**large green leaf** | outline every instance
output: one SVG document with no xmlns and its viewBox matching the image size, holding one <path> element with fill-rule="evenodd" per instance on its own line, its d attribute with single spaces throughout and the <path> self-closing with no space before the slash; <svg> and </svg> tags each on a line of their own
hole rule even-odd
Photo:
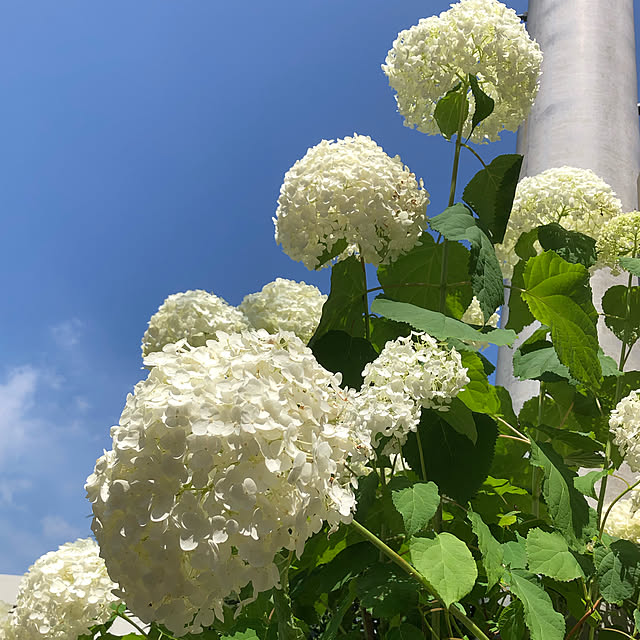
<svg viewBox="0 0 640 640">
<path fill-rule="evenodd" d="M 438 340 L 446 340 L 450 338 L 455 338 L 462 340 L 486 342 L 500 346 L 512 345 L 517 335 L 513 331 L 498 329 L 483 333 L 474 329 L 467 324 L 446 316 L 440 313 L 421 308 L 411 304 L 378 298 L 372 302 L 371 311 L 399 322 L 406 322 L 419 331 L 424 331 Z"/>
<path fill-rule="evenodd" d="M 556 528 L 565 538 L 571 547 L 581 551 L 584 546 L 583 537 L 585 528 L 589 525 L 589 507 L 583 495 L 575 489 L 574 482 L 576 474 L 567 467 L 549 443 L 537 443 L 531 439 L 531 464 L 542 469 L 544 474 L 543 489 L 543 496 L 549 512 L 550 517 Z"/>
<path fill-rule="evenodd" d="M 521 349 L 517 349 L 513 355 L 513 372 L 514 376 L 522 380 L 534 379 L 549 382 L 557 381 L 559 379 L 571 379 L 568 368 L 559 361 L 557 354 L 551 343 L 545 341 L 540 344 L 549 345 L 541 348 L 523 353 Z"/>
<path fill-rule="evenodd" d="M 467 377 L 471 380 L 457 396 L 471 411 L 478 413 L 486 413 L 492 415 L 497 415 L 500 411 L 500 402 L 495 387 L 489 383 L 488 378 L 484 370 L 483 362 L 477 353 L 468 351 L 463 351 L 461 357 L 463 366 L 467 368 Z"/>
<path fill-rule="evenodd" d="M 626 257 L 622 257 L 618 259 L 619 264 L 626 270 L 636 276 L 640 278 L 640 258 Z"/>
<path fill-rule="evenodd" d="M 490 589 L 498 582 L 504 573 L 503 562 L 504 551 L 502 546 L 493 536 L 488 526 L 477 513 L 471 511 L 467 513 L 472 525 L 472 529 L 478 540 L 478 545 L 482 554 L 483 564 L 487 577 L 488 584 L 487 588 Z"/>
<path fill-rule="evenodd" d="M 440 233 L 447 239 L 453 241 L 468 241 L 471 245 L 471 251 L 469 265 L 473 293 L 477 297 L 486 322 L 492 314 L 504 301 L 504 292 L 502 271 L 491 242 L 469 210 L 463 204 L 459 203 L 447 208 L 444 212 L 428 220 L 431 228 Z"/>
<path fill-rule="evenodd" d="M 440 503 L 440 498 L 437 486 L 432 482 L 426 483 L 417 483 L 411 487 L 395 491 L 392 494 L 393 503 L 402 516 L 407 534 L 411 536 L 422 530 L 428 523 L 435 514 Z"/>
<path fill-rule="evenodd" d="M 559 223 L 553 223 L 538 227 L 538 239 L 544 250 L 552 250 L 566 261 L 572 263 L 579 263 L 588 268 L 594 265 L 597 259 L 597 256 L 595 247 L 596 243 L 594 239 L 586 235 L 576 231 L 571 231 L 564 229 Z"/>
<path fill-rule="evenodd" d="M 320 637 L 320 640 L 335 640 L 340 632 L 340 626 L 345 615 L 352 605 L 356 597 L 357 580 L 352 580 L 349 584 L 348 589 L 336 607 L 332 609 L 331 617 L 323 633 Z"/>
<path fill-rule="evenodd" d="M 440 417 L 445 421 L 456 431 L 460 434 L 466 436 L 475 445 L 477 441 L 477 431 L 472 411 L 457 397 L 451 401 L 447 411 L 440 412 Z"/>
<path fill-rule="evenodd" d="M 517 599 L 511 602 L 500 614 L 498 621 L 498 627 L 500 631 L 500 640 L 523 640 L 526 636 L 526 629 L 523 604 Z"/>
<path fill-rule="evenodd" d="M 520 333 L 524 327 L 528 326 L 536 320 L 531 313 L 528 306 L 522 297 L 521 292 L 524 288 L 524 283 L 523 276 L 526 265 L 526 260 L 520 260 L 514 267 L 511 283 L 511 288 L 508 298 L 508 310 L 507 323 L 502 325 L 507 329 Z"/>
<path fill-rule="evenodd" d="M 475 211 L 484 227 L 490 231 L 492 243 L 497 244 L 503 241 L 511 210 L 522 163 L 523 157 L 516 154 L 505 154 L 497 157 L 486 167 L 477 173 L 467 185 L 463 193 L 463 200 Z"/>
<path fill-rule="evenodd" d="M 362 606 L 366 609 L 371 611 L 375 617 L 384 618 L 391 618 L 396 615 L 415 609 L 418 600 L 419 584 L 414 578 L 392 564 L 375 564 L 366 571 L 363 575 L 358 578 L 356 592 Z"/>
<path fill-rule="evenodd" d="M 244 631 L 237 632 L 231 635 L 225 635 L 221 636 L 221 640 L 259 640 L 259 637 L 256 631 L 252 629 L 248 629 Z"/>
<path fill-rule="evenodd" d="M 602 299 L 602 306 L 607 326 L 620 340 L 633 345 L 640 337 L 640 287 L 636 286 L 631 288 L 627 299 L 627 287 L 622 285 L 615 285 L 607 290 Z M 626 322 L 627 304 L 629 308 L 628 320 Z"/>
<path fill-rule="evenodd" d="M 363 338 L 351 336 L 345 332 L 332 330 L 326 333 L 313 343 L 312 348 L 313 353 L 319 363 L 326 369 L 332 372 L 342 374 L 342 386 L 360 390 L 363 381 L 362 372 L 366 364 L 376 359 L 378 354 L 369 341 Z"/>
<path fill-rule="evenodd" d="M 475 75 L 469 74 L 468 76 L 471 90 L 474 98 L 475 106 L 474 112 L 472 118 L 472 128 L 469 137 L 478 124 L 491 115 L 494 109 L 495 101 L 482 90 Z"/>
<path fill-rule="evenodd" d="M 609 472 L 605 470 L 595 470 L 587 473 L 585 475 L 574 478 L 574 487 L 584 495 L 597 500 L 598 496 L 595 491 L 595 484 Z"/>
<path fill-rule="evenodd" d="M 422 631 L 416 627 L 408 623 L 402 623 L 399 627 L 395 627 L 389 630 L 386 636 L 386 640 L 424 640 L 424 635 Z"/>
<path fill-rule="evenodd" d="M 566 629 L 564 618 L 560 613 L 554 610 L 550 597 L 533 574 L 522 570 L 513 569 L 508 574 L 508 583 L 511 591 L 520 601 L 524 607 L 525 622 L 531 634 L 531 640 L 563 640 Z"/>
<path fill-rule="evenodd" d="M 564 582 L 580 578 L 584 578 L 584 574 L 578 562 L 569 549 L 567 542 L 563 536 L 556 532 L 547 532 L 535 527 L 528 532 L 526 546 L 529 570 L 534 573 L 544 575 L 558 581 Z"/>
<path fill-rule="evenodd" d="M 497 437 L 497 426 L 494 420 L 483 414 L 473 414 L 478 436 L 475 445 L 466 437 L 456 432 L 442 418 L 437 411 L 423 410 L 417 432 L 410 432 L 406 443 L 403 447 L 403 453 L 407 461 L 415 472 L 420 474 L 421 466 L 418 443 L 418 436 L 423 451 L 427 477 L 438 485 L 441 492 L 464 504 L 473 497 L 489 474 Z"/>
<path fill-rule="evenodd" d="M 548 251 L 528 260 L 523 274 L 524 290 L 521 295 L 527 303 L 532 314 L 538 321 L 550 327 L 554 347 L 561 363 L 567 366 L 571 375 L 576 379 L 594 388 L 599 388 L 602 379 L 601 367 L 598 357 L 598 342 L 596 326 L 597 313 L 592 304 L 588 270 L 581 265 L 568 263 L 553 252 Z"/>
<path fill-rule="evenodd" d="M 435 538 L 413 538 L 410 543 L 411 558 L 413 564 L 435 590 L 447 607 L 460 600 L 473 589 L 477 576 L 477 569 L 475 561 L 466 544 L 452 534 L 445 532 L 436 535 Z"/>
<path fill-rule="evenodd" d="M 361 263 L 354 255 L 332 266 L 331 283 L 331 290 L 328 298 L 324 304 L 320 321 L 315 333 L 308 344 L 312 346 L 322 336 L 330 330 L 341 330 L 354 337 L 364 337 L 365 333 L 363 292 L 364 294 L 364 281 Z"/>
<path fill-rule="evenodd" d="M 607 602 L 615 604 L 622 604 L 623 600 L 634 596 L 640 585 L 640 550 L 637 545 L 627 540 L 620 539 L 611 543 L 609 547 L 603 546 L 597 546 L 594 550 L 594 560 L 596 565 L 597 577 L 600 593 Z"/>
<path fill-rule="evenodd" d="M 458 130 L 460 122 L 466 120 L 469 110 L 469 102 L 467 96 L 467 87 L 459 83 L 439 100 L 434 111 L 434 117 L 442 134 L 449 140 Z"/>
<path fill-rule="evenodd" d="M 439 290 L 444 243 L 437 244 L 430 233 L 425 232 L 421 236 L 419 242 L 408 252 L 390 264 L 379 266 L 377 274 L 378 278 L 387 298 L 434 310 L 439 310 L 440 296 Z M 468 249 L 461 244 L 449 244 L 445 314 L 460 319 L 472 300 L 473 294 L 468 269 L 470 255 Z"/>
</svg>

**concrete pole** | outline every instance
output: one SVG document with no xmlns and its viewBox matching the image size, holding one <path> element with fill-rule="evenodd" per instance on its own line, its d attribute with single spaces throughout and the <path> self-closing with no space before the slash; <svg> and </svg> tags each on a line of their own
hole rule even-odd
<svg viewBox="0 0 640 640">
<path fill-rule="evenodd" d="M 538 41 L 544 56 L 540 91 L 529 117 L 518 132 L 517 152 L 525 156 L 521 177 L 535 175 L 550 168 L 568 165 L 592 170 L 612 187 L 622 202 L 624 212 L 638 209 L 638 178 L 640 171 L 640 150 L 633 0 L 616 0 L 610 3 L 599 0 L 529 0 L 527 28 L 531 36 Z M 520 409 L 525 400 L 538 394 L 538 383 L 517 381 L 512 374 L 512 349 L 500 348 L 498 358 L 496 382 L 510 390 L 516 411 Z M 601 311 L 600 301 L 605 291 L 616 282 L 607 270 L 601 270 L 592 279 L 595 306 Z M 618 360 L 619 343 L 600 319 L 599 330 L 600 342 L 605 352 Z M 636 349 L 628 363 L 628 369 L 640 369 L 640 350 Z M 503 326 L 509 315 L 503 313 Z"/>
</svg>

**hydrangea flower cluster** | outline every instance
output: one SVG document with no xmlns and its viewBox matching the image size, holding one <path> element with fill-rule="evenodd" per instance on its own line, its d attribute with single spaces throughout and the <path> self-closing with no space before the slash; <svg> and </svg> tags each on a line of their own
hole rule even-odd
<svg viewBox="0 0 640 640">
<path fill-rule="evenodd" d="M 249 328 L 249 322 L 243 313 L 219 297 L 202 290 L 191 290 L 170 295 L 159 308 L 149 321 L 149 325 L 142 339 L 142 351 L 143 357 L 151 353 L 162 350 L 165 345 L 185 339 L 193 346 L 203 346 L 207 340 L 215 339 L 217 330 L 229 332 L 241 331 Z"/>
<path fill-rule="evenodd" d="M 278 201 L 275 223 L 275 238 L 288 256 L 297 261 L 302 261 L 308 269 L 317 269 L 328 263 L 329 257 L 338 254 L 338 259 L 357 252 L 366 262 L 376 266 L 392 262 L 415 245 L 421 232 L 426 226 L 426 207 L 429 201 L 428 194 L 398 156 L 391 158 L 369 136 L 356 135 L 335 141 L 324 140 L 310 150 L 286 173 Z"/>
<path fill-rule="evenodd" d="M 630 499 L 625 500 L 620 500 L 614 505 L 609 513 L 605 526 L 605 530 L 609 535 L 628 540 L 640 545 L 640 512 Z"/>
<path fill-rule="evenodd" d="M 631 470 L 635 472 L 640 472 L 640 389 L 633 391 L 619 402 L 616 407 L 611 413 L 609 424 L 610 431 L 614 436 L 614 441 Z"/>
<path fill-rule="evenodd" d="M 20 584 L 15 608 L 9 617 L 7 637 L 22 640 L 67 640 L 89 632 L 89 627 L 108 621 L 112 614 L 111 604 L 120 600 L 111 592 L 117 587 L 108 576 L 104 560 L 99 555 L 98 545 L 92 539 L 81 539 L 63 545 L 56 551 L 47 553 L 38 559 L 25 575 Z"/>
<path fill-rule="evenodd" d="M 129 609 L 143 621 L 160 621 L 177 635 L 199 631 L 222 615 L 223 598 L 251 583 L 254 595 L 277 585 L 280 580 L 273 556 L 284 547 L 301 554 L 306 540 L 326 522 L 333 526 L 350 521 L 356 504 L 352 488 L 356 484 L 346 464 L 364 464 L 371 454 L 368 436 L 343 423 L 351 394 L 339 388 L 340 377 L 324 370 L 298 337 L 285 331 L 273 335 L 261 330 L 229 334 L 218 332 L 218 340 L 197 349 L 182 341 L 144 359 L 151 368 L 148 378 L 136 385 L 133 395 L 129 395 L 119 425 L 112 428 L 113 449 L 99 459 L 85 486 L 94 511 L 93 529 L 111 574 L 119 583 Z"/>
<path fill-rule="evenodd" d="M 634 211 L 618 215 L 606 222 L 602 227 L 598 236 L 596 246 L 599 264 L 610 267 L 615 276 L 620 272 L 617 263 L 618 257 L 638 257 L 640 253 L 640 211 Z"/>
<path fill-rule="evenodd" d="M 395 90 L 398 110 L 404 118 L 404 124 L 425 133 L 439 135 L 440 131 L 434 117 L 436 103 L 470 74 L 476 76 L 483 91 L 495 100 L 494 112 L 474 130 L 471 139 L 478 142 L 498 140 L 501 130 L 515 131 L 528 115 L 538 90 L 542 56 L 539 46 L 532 40 L 515 12 L 496 0 L 462 0 L 440 15 L 419 20 L 418 24 L 398 34 L 382 68 L 388 77 L 390 86 Z M 464 127 L 465 136 L 469 136 L 474 108 L 473 98 L 470 94 L 471 108 Z"/>
<path fill-rule="evenodd" d="M 476 296 L 474 296 L 471 302 L 461 318 L 461 321 L 471 325 L 483 327 L 488 326 L 493 328 L 497 328 L 500 318 L 499 314 L 495 312 L 490 316 L 489 320 L 485 323 L 484 314 L 481 308 L 480 303 Z"/>
<path fill-rule="evenodd" d="M 510 279 L 514 267 L 519 259 L 515 252 L 515 245 L 521 234 L 538 226 L 555 222 L 561 224 L 567 230 L 578 231 L 595 238 L 599 235 L 602 225 L 621 213 L 622 205 L 610 186 L 590 170 L 565 166 L 546 170 L 535 176 L 522 178 L 517 187 L 511 214 L 503 243 L 495 246 L 496 254 L 502 266 L 504 277 Z"/>
<path fill-rule="evenodd" d="M 15 624 L 12 624 L 13 618 L 12 605 L 1 600 L 0 601 L 0 640 L 13 640 L 15 637 Z"/>
<path fill-rule="evenodd" d="M 366 365 L 363 373 L 364 379 L 362 389 L 355 397 L 354 404 L 356 415 L 353 421 L 361 427 L 370 431 L 372 442 L 381 437 L 394 436 L 391 445 L 395 450 L 405 442 L 409 432 L 417 429 L 422 407 L 445 411 L 453 398 L 468 384 L 467 369 L 462 366 L 460 355 L 455 349 L 449 350 L 439 345 L 428 333 L 413 333 L 409 336 L 387 342 L 377 359 Z"/>
<path fill-rule="evenodd" d="M 253 327 L 257 329 L 264 329 L 271 333 L 275 333 L 280 330 L 294 332 L 306 345 L 312 337 L 320 321 L 323 306 L 328 296 L 322 294 L 318 288 L 312 285 L 281 278 L 276 280 L 264 286 L 260 292 L 246 295 L 238 309 L 244 313 Z"/>
</svg>

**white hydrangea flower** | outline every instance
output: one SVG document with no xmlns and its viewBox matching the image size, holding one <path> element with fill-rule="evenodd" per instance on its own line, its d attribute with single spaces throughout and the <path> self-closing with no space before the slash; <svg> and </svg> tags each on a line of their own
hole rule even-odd
<svg viewBox="0 0 640 640">
<path fill-rule="evenodd" d="M 421 232 L 426 226 L 426 207 L 430 196 L 398 156 L 391 158 L 369 136 L 356 135 L 335 141 L 323 140 L 307 152 L 286 174 L 281 188 L 275 220 L 275 241 L 282 245 L 284 252 L 294 260 L 303 262 L 308 269 L 320 268 L 320 258 L 344 244 L 344 249 L 338 259 L 357 252 L 366 262 L 376 266 L 392 262 L 415 245 Z"/>
<path fill-rule="evenodd" d="M 404 443 L 409 432 L 417 429 L 422 407 L 445 411 L 453 398 L 468 384 L 467 369 L 462 366 L 460 355 L 455 349 L 449 350 L 441 346 L 427 333 L 413 333 L 409 336 L 387 342 L 377 359 L 367 364 L 363 372 L 363 387 L 354 400 L 356 415 L 354 420 L 359 427 L 370 430 L 372 442 L 382 436 L 393 436 L 395 441 L 392 446 L 396 448 Z"/>
<path fill-rule="evenodd" d="M 13 617 L 13 611 L 12 613 L 13 606 L 10 604 L 0 600 L 0 640 L 15 640 L 17 631 Z"/>
<path fill-rule="evenodd" d="M 461 321 L 471 325 L 483 327 L 488 326 L 493 328 L 497 328 L 501 316 L 496 312 L 492 314 L 487 322 L 485 324 L 484 316 L 479 301 L 475 295 L 461 318 Z"/>
<path fill-rule="evenodd" d="M 161 351 L 165 345 L 185 339 L 193 346 L 203 346 L 207 340 L 215 339 L 216 331 L 237 332 L 251 328 L 248 320 L 242 312 L 230 305 L 220 297 L 202 290 L 189 290 L 189 291 L 173 294 L 166 299 L 149 321 L 149 325 L 142 339 L 142 351 L 143 357 L 153 352 Z"/>
<path fill-rule="evenodd" d="M 614 505 L 609 514 L 605 524 L 605 530 L 609 535 L 628 540 L 640 545 L 640 512 L 635 508 L 631 499 L 620 500 Z"/>
<path fill-rule="evenodd" d="M 305 283 L 281 278 L 276 280 L 264 286 L 260 292 L 246 295 L 238 309 L 244 313 L 253 327 L 257 329 L 264 329 L 271 333 L 275 333 L 280 330 L 294 332 L 306 345 L 312 337 L 320 321 L 323 306 L 328 296 L 321 293 L 317 287 Z"/>
<path fill-rule="evenodd" d="M 222 615 L 223 598 L 252 582 L 254 596 L 277 585 L 280 580 L 273 556 L 283 547 L 301 554 L 306 540 L 327 522 L 332 526 L 351 521 L 355 500 L 352 488 L 356 483 L 346 464 L 366 462 L 370 455 L 369 434 L 357 432 L 343 422 L 351 394 L 339 388 L 340 377 L 323 370 L 301 340 L 288 331 L 272 335 L 262 330 L 229 334 L 218 332 L 218 340 L 197 349 L 182 341 L 144 359 L 151 368 L 147 379 L 137 384 L 127 401 L 118 426 L 112 428 L 113 449 L 99 459 L 85 486 L 94 511 L 93 528 L 111 575 L 118 581 L 129 609 L 143 621 L 159 621 L 176 634 L 196 633 Z"/>
<path fill-rule="evenodd" d="M 68 640 L 89 632 L 89 627 L 108 621 L 112 614 L 111 604 L 120 600 L 111 592 L 118 587 L 110 580 L 104 561 L 99 555 L 98 545 L 91 539 L 80 539 L 74 542 L 61 545 L 57 551 L 47 553 L 38 559 L 24 576 L 20 584 L 15 607 L 9 629 L 20 631 L 15 636 L 21 640 Z"/>
<path fill-rule="evenodd" d="M 640 389 L 633 391 L 619 402 L 616 407 L 611 413 L 609 424 L 610 431 L 614 436 L 614 442 L 632 471 L 640 473 Z"/>
<path fill-rule="evenodd" d="M 434 117 L 435 106 L 443 96 L 471 74 L 477 76 L 480 88 L 496 102 L 493 113 L 474 130 L 471 139 L 478 142 L 498 140 L 501 130 L 515 131 L 528 115 L 538 90 L 542 56 L 538 44 L 532 40 L 514 10 L 495 0 L 462 0 L 440 15 L 419 20 L 418 24 L 398 34 L 382 68 L 388 77 L 390 86 L 395 90 L 398 110 L 404 118 L 404 124 L 425 133 L 439 135 L 440 131 Z M 469 92 L 470 110 L 464 126 L 465 137 L 470 133 L 475 102 Z"/>
<path fill-rule="evenodd" d="M 602 226 L 597 240 L 596 249 L 598 253 L 598 264 L 610 267 L 615 276 L 620 272 L 617 263 L 619 257 L 638 257 L 640 253 L 640 211 L 634 211 L 627 213 L 622 213 L 609 220 Z"/>
<path fill-rule="evenodd" d="M 555 222 L 561 224 L 566 230 L 577 231 L 596 238 L 603 224 L 620 214 L 622 205 L 610 186 L 590 170 L 565 166 L 546 170 L 535 176 L 523 178 L 518 184 L 511 214 L 503 243 L 495 246 L 496 254 L 501 264 L 505 278 L 510 278 L 519 259 L 515 252 L 515 246 L 520 234 L 539 226 Z"/>
</svg>

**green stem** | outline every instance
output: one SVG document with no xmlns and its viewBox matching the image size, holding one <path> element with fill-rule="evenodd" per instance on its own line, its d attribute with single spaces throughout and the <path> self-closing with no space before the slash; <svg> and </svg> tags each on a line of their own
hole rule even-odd
<svg viewBox="0 0 640 640">
<path fill-rule="evenodd" d="M 425 590 L 435 598 L 441 601 L 437 593 L 423 575 L 419 572 L 408 562 L 365 527 L 355 520 L 352 520 L 352 526 L 366 539 L 385 554 L 392 561 L 419 582 Z M 448 609 L 470 632 L 476 635 L 479 640 L 490 640 L 475 623 L 456 607 L 453 605 Z"/>
<path fill-rule="evenodd" d="M 599 531 L 599 540 L 601 540 L 603 534 L 607 519 L 613 507 L 620 499 L 639 485 L 640 485 L 640 479 L 627 488 L 614 499 L 609 506 L 602 520 Z"/>
<path fill-rule="evenodd" d="M 427 482 L 427 478 L 426 467 L 423 450 L 419 431 L 416 431 L 416 438 L 417 442 L 420 461 L 423 480 L 425 482 Z"/>
<path fill-rule="evenodd" d="M 149 637 L 147 633 L 132 619 L 127 615 L 125 613 L 116 611 L 116 615 L 124 620 L 128 623 L 133 627 L 146 638 Z"/>
<path fill-rule="evenodd" d="M 366 265 L 362 256 L 360 259 L 362 267 L 363 275 L 363 279 L 364 285 L 362 298 L 363 302 L 364 313 L 365 319 L 365 336 L 367 340 L 370 340 L 370 318 L 368 300 L 367 278 L 366 269 Z"/>
<path fill-rule="evenodd" d="M 532 501 L 533 515 L 537 518 L 539 518 L 540 512 L 540 469 L 536 467 L 532 467 Z M 540 391 L 538 401 L 538 405 L 537 426 L 541 426 L 542 424 L 544 412 L 544 400 L 546 391 L 545 382 L 540 382 Z"/>
<path fill-rule="evenodd" d="M 280 589 L 274 589 L 273 594 L 274 607 L 276 612 L 278 631 L 278 637 L 283 638 L 303 638 L 302 632 L 295 625 L 291 608 L 291 602 L 289 592 L 288 572 L 292 561 L 294 552 L 291 550 L 287 557 L 281 552 L 276 555 L 275 562 L 280 574 Z"/>
<path fill-rule="evenodd" d="M 485 163 L 481 157 L 472 147 L 465 143 L 462 143 L 462 147 L 463 147 L 469 150 L 480 162 L 483 166 L 485 168 L 487 168 L 487 164 Z"/>
</svg>

